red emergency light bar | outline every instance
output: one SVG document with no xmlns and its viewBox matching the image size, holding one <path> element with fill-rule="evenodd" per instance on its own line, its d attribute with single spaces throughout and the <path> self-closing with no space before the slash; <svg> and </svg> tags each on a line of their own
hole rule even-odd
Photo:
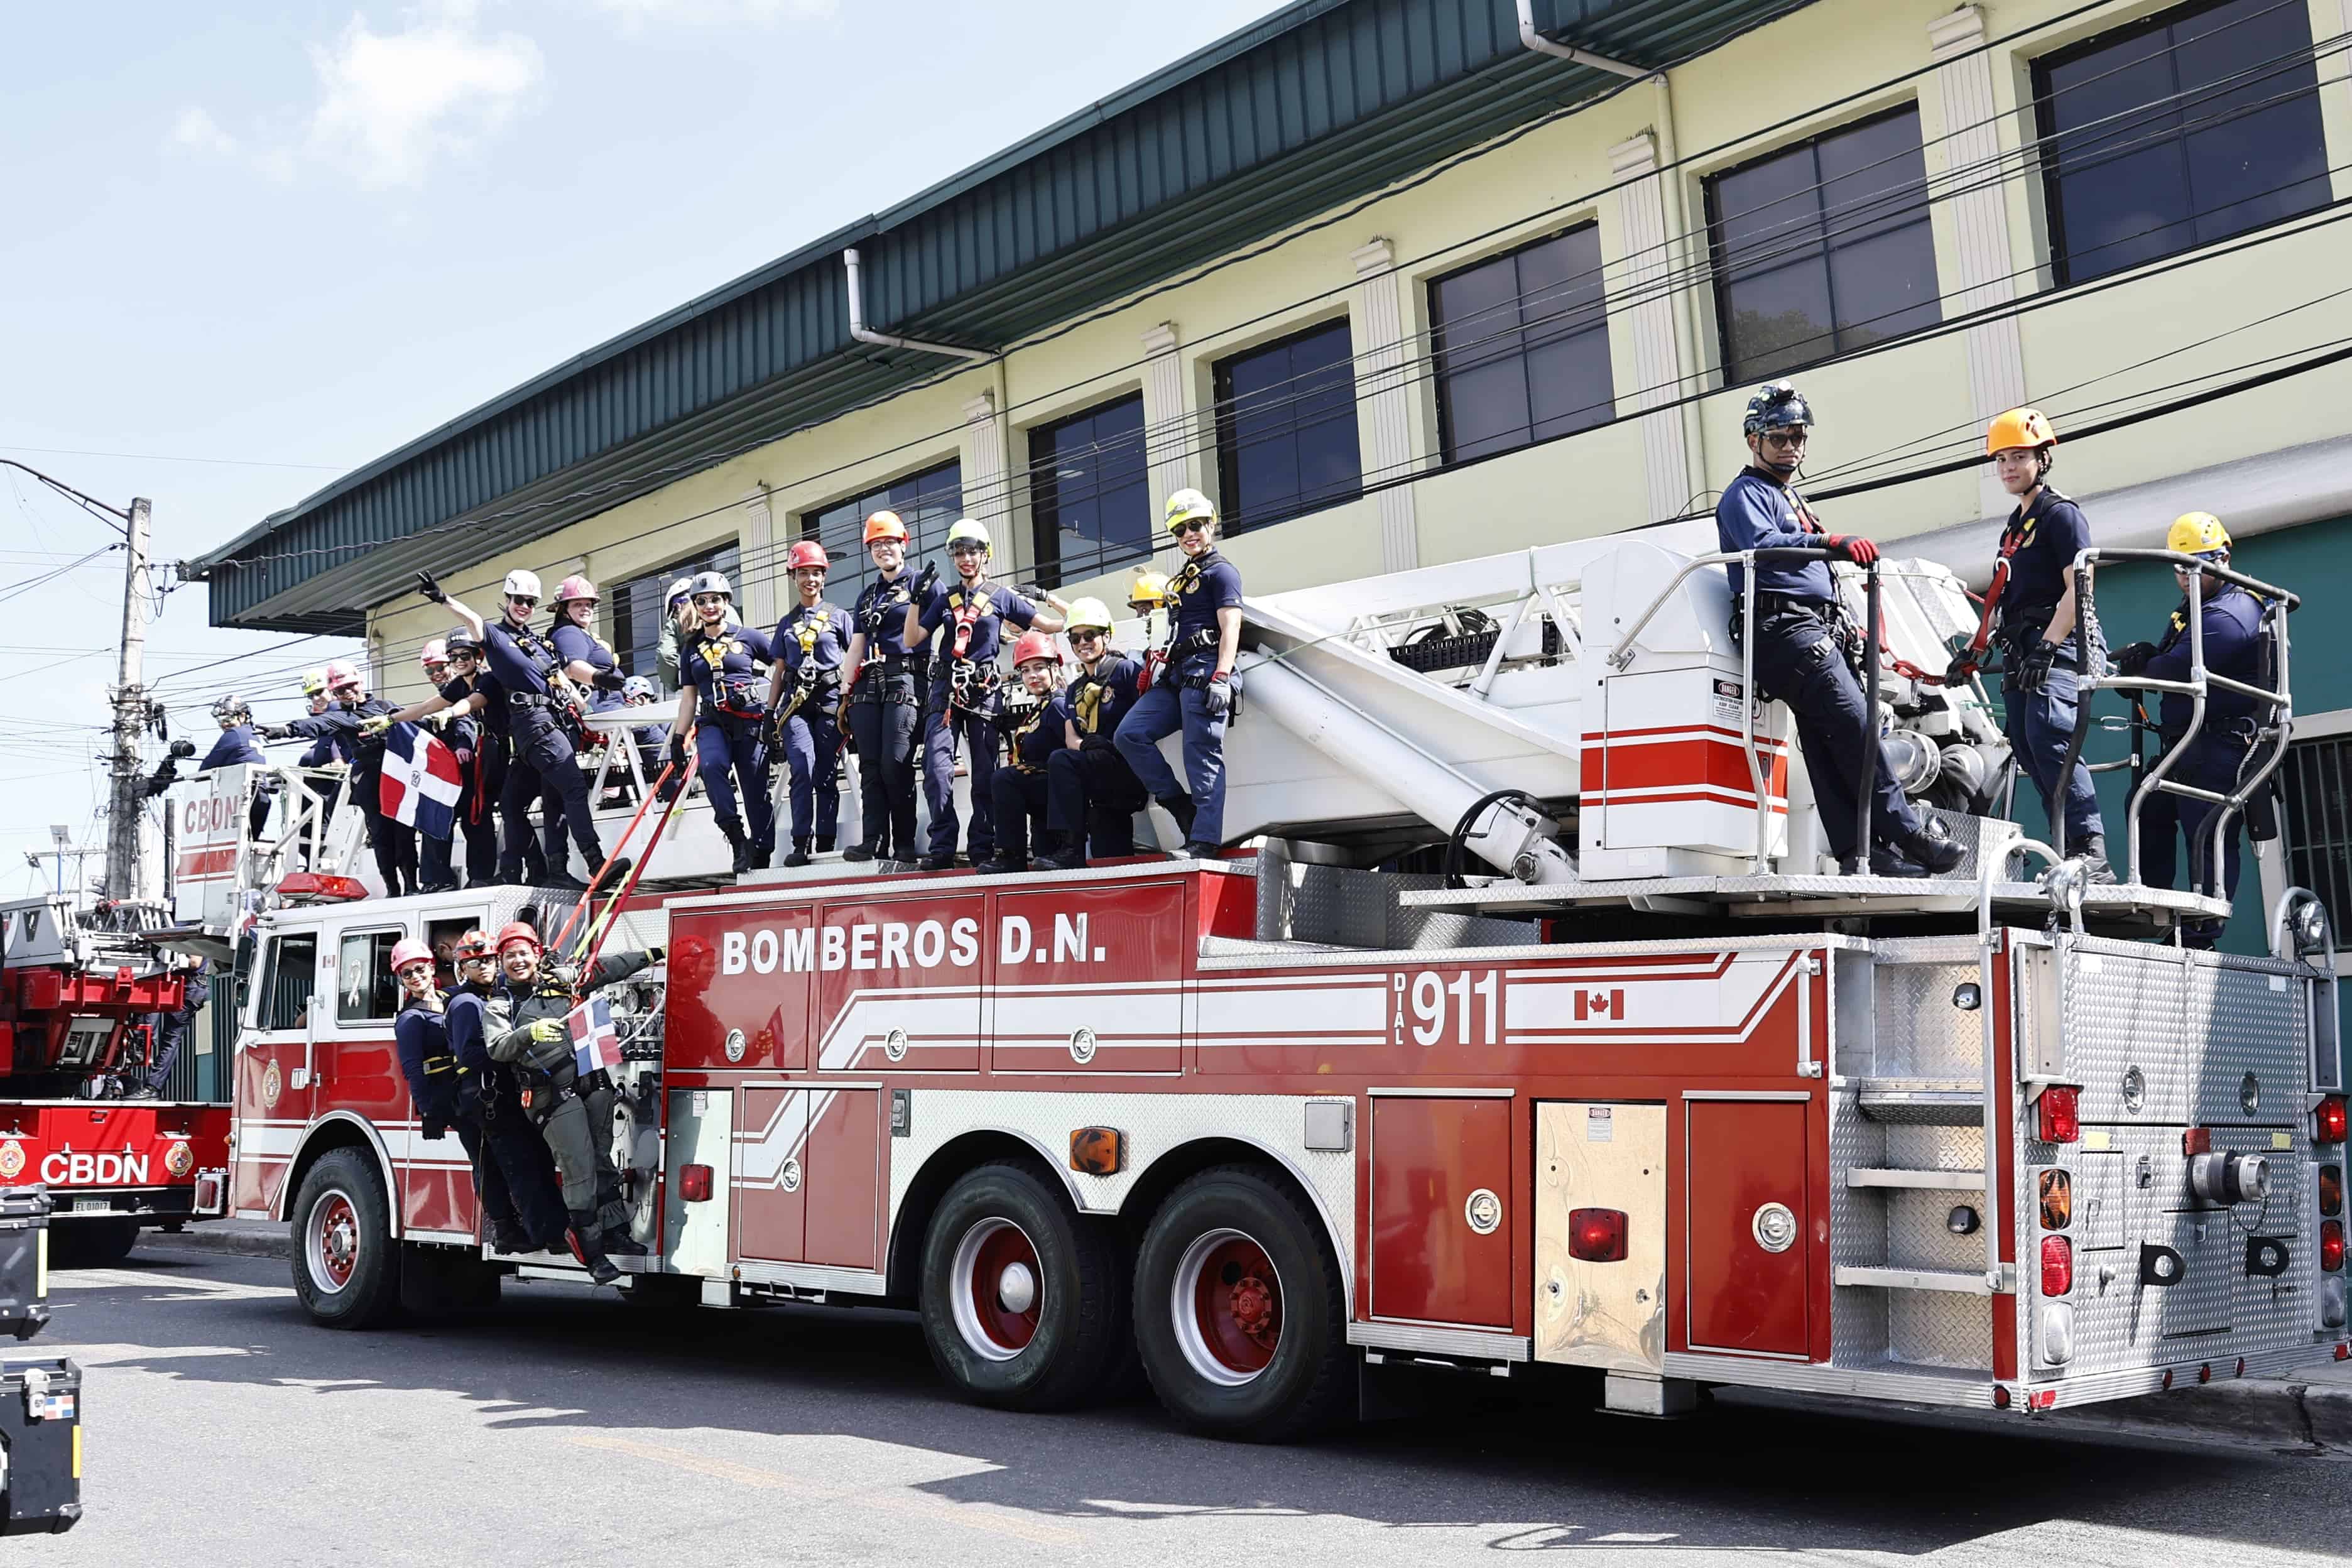
<svg viewBox="0 0 2352 1568">
<path fill-rule="evenodd" d="M 295 872 L 282 878 L 276 889 L 279 896 L 290 901 L 351 901 L 363 899 L 368 896 L 364 885 L 354 878 L 310 872 Z"/>
</svg>

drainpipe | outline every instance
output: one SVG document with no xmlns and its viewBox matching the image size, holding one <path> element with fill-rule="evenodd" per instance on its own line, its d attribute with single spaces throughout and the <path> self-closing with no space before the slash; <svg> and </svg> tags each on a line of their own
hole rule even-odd
<svg viewBox="0 0 2352 1568">
<path fill-rule="evenodd" d="M 1638 79 L 1654 74 L 1651 69 L 1558 43 L 1543 37 L 1537 29 L 1533 16 L 1532 0 L 1517 0 L 1519 38 L 1526 48 L 1578 64 L 1588 66 L 1630 79 Z"/>
<path fill-rule="evenodd" d="M 846 279 L 846 290 L 850 333 L 855 341 L 878 346 L 894 347 L 985 362 L 998 356 L 990 352 L 931 342 L 926 342 L 870 331 L 865 325 L 862 306 L 858 251 L 850 247 L 843 252 Z"/>
</svg>

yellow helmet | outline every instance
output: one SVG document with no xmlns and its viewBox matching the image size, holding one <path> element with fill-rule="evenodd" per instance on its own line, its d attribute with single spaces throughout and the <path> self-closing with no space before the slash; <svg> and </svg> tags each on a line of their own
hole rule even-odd
<svg viewBox="0 0 2352 1568">
<path fill-rule="evenodd" d="M 2054 427 L 2038 409 L 2024 407 L 2007 411 L 1996 416 L 1989 425 L 1986 440 L 1986 455 L 1991 458 L 2006 448 L 2039 448 L 2056 445 L 2057 437 Z"/>
<path fill-rule="evenodd" d="M 1144 606 L 1160 607 L 1165 605 L 1167 580 L 1165 574 L 1148 569 L 1140 569 L 1130 585 L 1128 600 L 1130 607 Z"/>
<path fill-rule="evenodd" d="M 1164 516 L 1165 526 L 1173 533 L 1180 523 L 1202 518 L 1214 523 L 1217 516 L 1215 508 L 1204 493 L 1195 489 L 1187 488 L 1177 490 L 1168 498 Z"/>
<path fill-rule="evenodd" d="M 2228 552 L 2231 547 L 2231 538 L 2220 520 L 2210 513 L 2200 511 L 2182 514 L 2173 521 L 2168 532 L 2166 549 L 2178 553 L 2202 555 Z"/>
<path fill-rule="evenodd" d="M 307 671 L 302 678 L 302 689 L 306 697 L 314 697 L 324 693 L 327 689 L 327 672 L 323 668 Z"/>
<path fill-rule="evenodd" d="M 1108 635 L 1113 624 L 1109 609 L 1100 599 L 1088 596 L 1076 599 L 1070 605 L 1065 620 L 1065 632 L 1074 633 L 1083 629 L 1097 629 Z"/>
<path fill-rule="evenodd" d="M 985 526 L 978 521 L 967 517 L 958 521 L 950 527 L 946 542 L 951 552 L 960 542 L 975 542 L 985 552 L 992 552 L 992 542 Z"/>
</svg>

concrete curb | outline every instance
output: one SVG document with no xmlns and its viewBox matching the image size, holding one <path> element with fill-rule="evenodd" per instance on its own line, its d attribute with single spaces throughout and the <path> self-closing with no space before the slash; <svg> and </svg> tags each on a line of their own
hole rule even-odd
<svg viewBox="0 0 2352 1568">
<path fill-rule="evenodd" d="M 221 1254 L 282 1258 L 290 1258 L 290 1236 L 284 1226 L 218 1222 L 211 1224 L 194 1224 L 185 1231 L 175 1234 L 154 1230 L 142 1230 L 138 1247 L 205 1251 Z"/>
</svg>

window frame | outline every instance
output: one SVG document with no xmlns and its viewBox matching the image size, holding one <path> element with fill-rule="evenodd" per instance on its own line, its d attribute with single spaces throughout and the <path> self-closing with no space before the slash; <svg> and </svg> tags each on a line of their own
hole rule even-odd
<svg viewBox="0 0 2352 1568">
<path fill-rule="evenodd" d="M 1217 498 L 1221 537 L 1274 526 L 1357 500 L 1364 495 L 1363 452 L 1360 425 L 1360 410 L 1352 313 L 1343 310 L 1235 349 L 1208 365 L 1215 451 L 1219 479 Z M 1355 478 L 1347 491 L 1320 497 L 1286 510 L 1275 509 L 1261 516 L 1251 516 L 1234 493 L 1240 470 L 1237 421 L 1232 410 L 1231 375 L 1234 365 L 1280 350 L 1288 351 L 1303 340 L 1338 329 L 1346 335 L 1349 353 L 1343 362 L 1349 409 L 1346 422 L 1356 448 Z"/>
<path fill-rule="evenodd" d="M 270 933 L 260 970 L 261 980 L 257 991 L 253 1026 L 257 1032 L 275 1034 L 293 1033 L 308 1028 L 310 1012 L 317 994 L 320 928 L 310 927 L 297 931 L 280 931 Z M 305 1005 L 292 1022 L 274 1022 L 271 1004 L 277 993 L 279 963 L 287 943 L 302 942 L 310 947 L 310 990 L 305 993 Z"/>
<path fill-rule="evenodd" d="M 1150 488 L 1150 423 L 1139 386 L 1025 427 L 1025 471 L 1028 489 L 1032 555 L 1030 571 L 1040 585 L 1050 588 L 1107 574 L 1150 559 L 1159 543 L 1154 534 Z M 1096 551 L 1092 567 L 1075 570 L 1063 558 L 1058 523 L 1050 520 L 1045 500 L 1046 482 L 1038 476 L 1046 466 L 1037 450 L 1040 439 L 1082 421 L 1088 421 L 1131 403 L 1137 410 L 1136 473 L 1143 492 L 1142 533 L 1130 553 L 1112 555 L 1106 545 Z M 1058 503 L 1057 478 L 1053 489 Z M 1097 481 L 1096 497 L 1103 492 Z"/>
<path fill-rule="evenodd" d="M 654 605 L 655 631 L 642 666 L 635 662 L 634 637 L 624 637 L 625 595 L 632 584 L 646 581 L 668 582 L 690 568 L 697 570 L 728 570 L 709 563 L 731 551 L 736 552 L 737 566 L 729 574 L 736 588 L 739 615 L 744 607 L 744 584 L 739 580 L 741 574 L 742 545 L 735 536 L 722 536 L 705 546 L 676 558 L 656 568 L 635 572 L 606 588 L 599 586 L 604 596 L 600 619 L 612 628 L 613 647 L 624 674 L 645 676 L 658 682 L 659 624 L 667 612 L 666 603 Z M 634 624 L 634 611 L 627 617 Z"/>
<path fill-rule="evenodd" d="M 921 520 L 908 521 L 908 564 L 917 570 L 924 550 L 942 548 L 946 526 L 966 513 L 962 449 L 957 447 L 932 460 L 878 482 L 858 486 L 821 503 L 799 509 L 791 514 L 789 538 L 772 548 L 779 559 L 796 542 L 811 540 L 825 545 L 818 521 L 825 514 L 854 506 L 863 514 L 856 519 L 860 537 L 848 538 L 827 577 L 826 602 L 847 606 L 876 573 L 862 541 L 862 521 L 875 510 L 895 510 L 908 503 L 889 501 L 887 493 L 902 486 L 930 480 L 950 468 L 956 469 L 956 505 L 944 509 L 949 522 L 941 526 L 939 538 L 926 544 Z M 1010 541 L 996 540 L 992 569 L 1010 572 Z M 789 582 L 782 582 L 776 601 L 788 607 L 794 602 Z M 917 498 L 945 492 L 931 489 L 916 490 Z M 780 580 L 783 575 L 780 566 L 773 570 Z"/>
<path fill-rule="evenodd" d="M 1591 231 L 1604 268 L 1607 263 L 1597 216 L 1587 216 L 1444 271 L 1419 279 L 1430 341 L 1431 390 L 1437 436 L 1438 472 L 1517 452 L 1601 427 L 1618 418 L 1613 353 L 1608 334 L 1611 320 L 1605 278 L 1597 279 L 1594 318 L 1591 325 L 1579 327 L 1539 346 L 1571 339 L 1598 338 L 1610 387 L 1610 405 L 1588 423 L 1548 436 L 1536 437 L 1532 376 L 1528 378 L 1529 417 L 1522 441 L 1466 458 L 1458 456 L 1448 382 L 1451 372 L 1439 341 L 1444 330 L 1438 312 L 1438 290 L 1444 283 L 1504 260 L 1513 260 L 1517 282 L 1517 258 L 1535 248 Z M 1523 336 L 1515 356 L 1524 368 L 1530 352 L 1524 336 L 1533 330 L 1524 319 L 1524 290 L 1514 300 L 1522 308 L 1521 319 L 1513 329 Z"/>
<path fill-rule="evenodd" d="M 2278 773 L 2280 832 L 2275 854 L 2267 852 L 2270 847 L 2248 841 L 2245 856 L 2258 867 L 2263 916 L 2266 922 L 2288 887 L 2301 885 L 2291 880 L 2295 843 L 2289 830 L 2294 813 L 2286 795 L 2293 777 L 2290 771 L 2295 748 L 2314 742 L 2352 740 L 2352 707 L 2294 716 L 2294 731 Z M 2352 910 L 2340 910 L 2330 905 L 2327 911 L 2336 935 L 2335 952 L 2340 959 L 2352 959 L 2352 930 L 2345 929 Z M 2263 934 L 2263 948 L 2267 952 L 2271 934 L 2267 928 Z M 2326 900 L 2326 889 L 2313 888 L 2313 891 Z"/>
<path fill-rule="evenodd" d="M 2038 183 L 2052 288 L 2063 289 L 2130 273 L 2198 250 L 2299 220 L 2326 209 L 2334 202 L 2332 192 L 2314 206 L 2210 239 L 2193 237 L 2199 214 L 2192 209 L 2158 228 L 2187 225 L 2193 234 L 2189 244 L 2084 278 L 2074 278 L 2070 263 L 2056 143 L 2069 133 L 2056 129 L 2051 113 L 2054 97 L 2048 78 L 2054 68 L 2217 10 L 2233 0 L 2187 0 L 2135 18 L 2127 18 L 2033 57 L 2026 62 L 2027 106 L 2032 111 L 2033 156 L 2040 172 Z M 2310 94 L 2320 126 L 2321 166 L 2312 177 L 2329 183 L 2334 170 L 2327 151 L 2326 110 L 2318 91 L 2328 80 L 2318 77 L 2316 58 L 2310 61 L 2315 79 Z M 2190 132 L 2186 126 L 2147 146 L 2185 145 Z M 2178 42 L 2162 54 L 2168 63 L 2179 55 Z M 2306 36 L 2305 47 L 2314 47 L 2322 40 Z M 2306 28 L 2309 32 L 2309 11 L 2300 10 Z M 2178 68 L 2171 69 L 2178 92 Z M 2294 100 L 2281 98 L 2274 108 Z"/>
<path fill-rule="evenodd" d="M 1717 371 L 1726 388 L 1799 374 L 1866 348 L 1875 350 L 1945 325 L 1940 260 L 1937 256 L 1925 152 L 1927 140 L 1920 100 L 1911 96 L 1786 141 L 1757 155 L 1706 171 L 1699 179 L 1701 214 L 1708 257 L 1707 303 L 1714 316 Z M 1937 319 L 1851 349 L 1841 346 L 1834 284 L 1828 264 L 1837 247 L 1829 232 L 1829 215 L 1822 208 L 1819 147 L 1822 142 L 1906 114 L 1917 126 L 1921 179 L 1917 216 L 1903 226 L 1925 228 L 1934 291 L 1922 302 L 1935 306 Z M 1738 265 L 1722 238 L 1723 219 L 1719 208 L 1719 182 L 1800 150 L 1812 150 L 1817 257 L 1822 268 L 1830 317 L 1825 351 L 1761 373 L 1738 362 L 1732 342 L 1734 314 L 1727 297 Z M 1874 227 L 1869 237 L 1891 231 Z"/>
<path fill-rule="evenodd" d="M 391 938 L 390 943 L 384 944 L 384 957 L 388 959 L 390 948 L 409 934 L 405 924 L 371 924 L 341 928 L 336 931 L 337 981 L 334 989 L 334 1022 L 339 1029 L 362 1028 L 392 1028 L 400 1008 L 398 983 L 387 973 L 380 973 L 372 944 L 367 966 L 369 994 L 373 995 L 379 984 L 390 989 L 391 1010 L 379 1016 L 349 1016 L 344 1010 L 348 968 L 345 963 L 346 950 L 354 940 L 375 943 L 377 939 Z"/>
</svg>

